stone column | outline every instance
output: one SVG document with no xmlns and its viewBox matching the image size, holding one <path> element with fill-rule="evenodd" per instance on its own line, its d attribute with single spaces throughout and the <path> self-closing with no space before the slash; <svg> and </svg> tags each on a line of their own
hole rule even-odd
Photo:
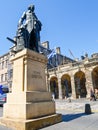
<svg viewBox="0 0 98 130">
<path fill-rule="evenodd" d="M 71 78 L 71 82 L 72 92 L 72 98 L 75 98 L 76 100 L 76 94 L 75 85 L 74 76 L 72 74 Z"/>
<path fill-rule="evenodd" d="M 58 78 L 58 82 L 59 94 L 59 99 L 62 99 L 62 89 L 61 82 L 61 78 Z"/>
<path fill-rule="evenodd" d="M 91 97 L 90 96 L 90 89 L 92 88 L 93 90 L 93 84 L 92 77 L 91 70 L 87 70 L 85 73 L 86 80 L 86 84 L 87 94 L 87 98 Z"/>
<path fill-rule="evenodd" d="M 48 77 L 47 85 L 49 93 L 50 91 L 51 93 L 50 84 L 50 79 Z"/>
</svg>

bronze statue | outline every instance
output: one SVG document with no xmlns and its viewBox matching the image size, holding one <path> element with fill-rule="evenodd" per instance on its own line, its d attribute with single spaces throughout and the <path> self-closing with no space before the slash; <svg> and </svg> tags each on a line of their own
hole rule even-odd
<svg viewBox="0 0 98 130">
<path fill-rule="evenodd" d="M 40 33 L 42 24 L 41 23 L 38 19 L 34 12 L 35 7 L 33 6 L 35 5 L 31 5 L 27 8 L 29 9 L 25 12 L 23 14 L 18 23 L 18 28 L 17 30 L 15 39 L 17 40 L 15 40 L 16 46 L 16 50 L 15 48 L 16 52 L 17 52 L 24 49 L 24 48 L 28 48 L 37 52 L 39 52 L 38 46 L 40 41 Z M 9 38 L 7 39 L 11 41 L 11 39 Z"/>
</svg>

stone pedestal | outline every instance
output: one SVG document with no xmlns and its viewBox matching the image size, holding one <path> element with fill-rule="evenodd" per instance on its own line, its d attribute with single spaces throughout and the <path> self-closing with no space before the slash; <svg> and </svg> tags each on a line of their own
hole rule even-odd
<svg viewBox="0 0 98 130">
<path fill-rule="evenodd" d="M 55 102 L 52 100 L 52 96 L 50 92 L 47 91 L 46 84 L 45 69 L 47 61 L 47 60 L 44 56 L 40 54 L 35 52 L 28 49 L 24 49 L 24 50 L 19 52 L 14 56 L 10 59 L 13 63 L 13 74 L 12 93 L 7 94 L 7 103 L 4 104 L 3 116 L 0 120 L 0 122 L 4 124 L 9 127 L 13 128 L 16 130 L 33 130 L 37 129 L 54 124 L 61 121 L 61 116 L 60 114 L 56 114 L 55 106 Z"/>
</svg>

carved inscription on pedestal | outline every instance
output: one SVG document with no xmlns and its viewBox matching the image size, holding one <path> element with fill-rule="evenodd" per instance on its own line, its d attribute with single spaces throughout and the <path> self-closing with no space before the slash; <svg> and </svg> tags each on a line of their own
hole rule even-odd
<svg viewBox="0 0 98 130">
<path fill-rule="evenodd" d="M 42 79 L 42 76 L 40 72 L 38 71 L 33 71 L 32 78 L 35 78 Z"/>
</svg>

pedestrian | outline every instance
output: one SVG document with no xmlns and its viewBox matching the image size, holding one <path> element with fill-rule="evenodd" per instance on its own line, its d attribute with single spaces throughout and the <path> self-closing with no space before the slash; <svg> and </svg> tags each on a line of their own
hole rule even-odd
<svg viewBox="0 0 98 130">
<path fill-rule="evenodd" d="M 96 101 L 95 95 L 93 90 L 92 89 L 91 87 L 90 92 L 90 102 L 91 100 Z"/>
</svg>

